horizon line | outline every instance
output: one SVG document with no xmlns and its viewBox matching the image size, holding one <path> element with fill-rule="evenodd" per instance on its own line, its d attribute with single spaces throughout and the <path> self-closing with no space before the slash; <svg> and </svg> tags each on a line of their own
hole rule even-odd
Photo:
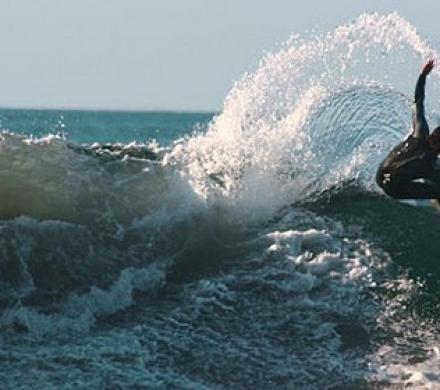
<svg viewBox="0 0 440 390">
<path fill-rule="evenodd" d="M 219 112 L 218 110 L 206 110 L 202 109 L 198 110 L 190 109 L 165 109 L 167 108 L 159 109 L 148 109 L 132 108 L 134 109 L 126 108 L 97 108 L 75 107 L 51 107 L 45 106 L 41 107 L 35 106 L 4 106 L 0 105 L 0 110 L 6 110 L 17 111 L 21 110 L 38 111 L 72 111 L 95 112 L 104 112 L 127 113 L 158 113 L 181 114 L 215 114 Z"/>
</svg>

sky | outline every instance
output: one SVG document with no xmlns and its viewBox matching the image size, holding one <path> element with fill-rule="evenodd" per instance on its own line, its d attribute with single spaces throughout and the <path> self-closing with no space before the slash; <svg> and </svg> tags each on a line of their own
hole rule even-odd
<svg viewBox="0 0 440 390">
<path fill-rule="evenodd" d="M 440 42 L 440 0 L 434 0 L 232 0 L 74 0 L 0 0 L 0 63 L 0 107 L 131 110 L 215 111 L 221 109 L 223 100 L 234 81 L 240 79 L 244 72 L 254 70 L 266 52 L 277 51 L 281 43 L 295 33 L 306 35 L 316 28 L 323 31 L 333 30 L 339 24 L 349 22 L 364 12 L 388 13 L 395 11 L 415 25 L 420 33 L 434 43 Z"/>
</svg>

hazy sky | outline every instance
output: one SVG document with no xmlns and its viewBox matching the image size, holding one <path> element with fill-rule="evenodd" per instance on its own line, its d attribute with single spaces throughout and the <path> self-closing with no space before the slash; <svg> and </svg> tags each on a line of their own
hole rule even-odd
<svg viewBox="0 0 440 390">
<path fill-rule="evenodd" d="M 15 107 L 94 108 L 152 110 L 160 109 L 177 110 L 218 110 L 234 79 L 240 78 L 244 71 L 254 70 L 265 51 L 276 51 L 279 44 L 293 33 L 302 33 L 317 26 L 322 30 L 329 30 L 341 23 L 350 21 L 363 12 L 374 11 L 385 13 L 396 10 L 432 42 L 440 42 L 440 0 L 220 0 L 70 0 L 0 0 L 0 37 L 1 59 L 0 84 L 0 107 Z"/>
</svg>

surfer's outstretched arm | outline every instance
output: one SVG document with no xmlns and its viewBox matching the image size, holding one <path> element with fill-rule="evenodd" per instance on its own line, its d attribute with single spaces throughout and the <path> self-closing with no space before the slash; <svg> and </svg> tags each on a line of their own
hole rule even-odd
<svg viewBox="0 0 440 390">
<path fill-rule="evenodd" d="M 425 89 L 426 79 L 427 75 L 430 73 L 434 66 L 433 60 L 429 60 L 424 66 L 420 74 L 416 85 L 414 98 L 413 111 L 413 136 L 416 138 L 426 138 L 429 134 L 429 128 L 425 117 L 424 108 Z"/>
</svg>

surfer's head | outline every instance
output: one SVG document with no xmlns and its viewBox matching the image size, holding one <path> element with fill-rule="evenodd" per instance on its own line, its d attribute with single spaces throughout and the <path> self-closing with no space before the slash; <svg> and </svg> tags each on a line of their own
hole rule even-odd
<svg viewBox="0 0 440 390">
<path fill-rule="evenodd" d="M 435 128 L 427 138 L 429 144 L 431 148 L 434 152 L 436 154 L 440 154 L 440 126 L 436 128 Z"/>
</svg>

